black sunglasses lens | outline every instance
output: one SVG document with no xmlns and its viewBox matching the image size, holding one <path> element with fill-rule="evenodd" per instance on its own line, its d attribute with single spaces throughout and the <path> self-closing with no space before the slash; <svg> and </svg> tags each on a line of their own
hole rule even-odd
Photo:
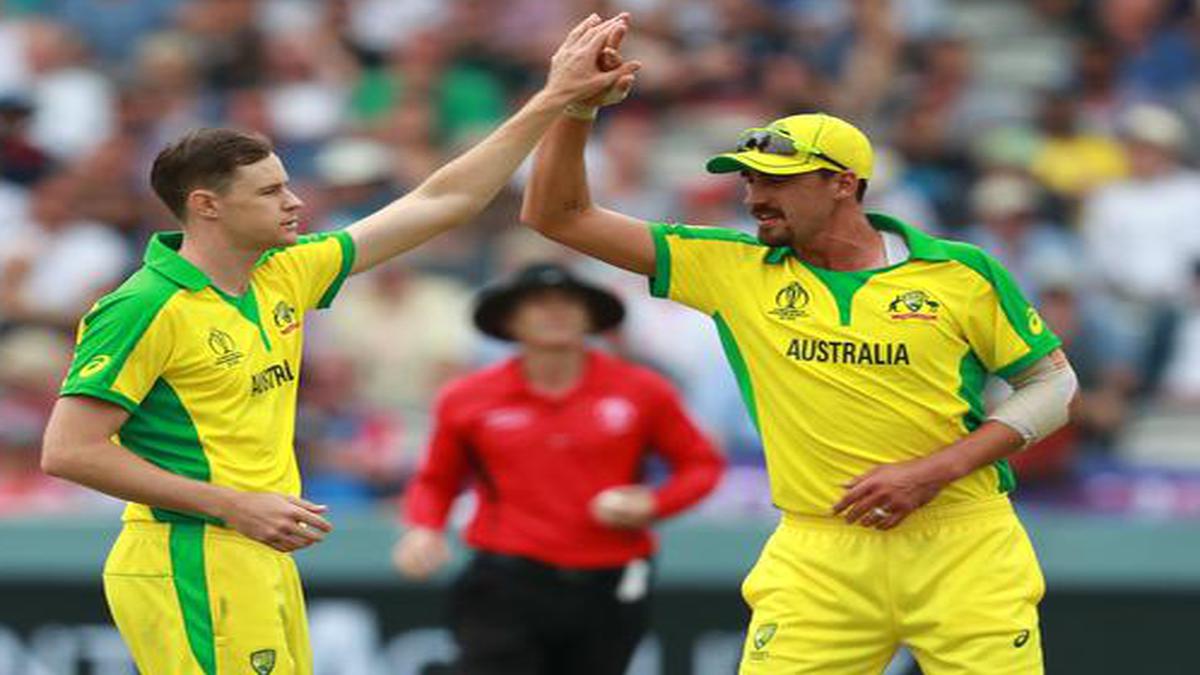
<svg viewBox="0 0 1200 675">
<path fill-rule="evenodd" d="M 798 153 L 794 145 L 788 138 L 764 131 L 758 131 L 747 134 L 740 139 L 736 147 L 736 151 L 757 150 L 764 153 L 786 156 L 791 156 Z"/>
</svg>

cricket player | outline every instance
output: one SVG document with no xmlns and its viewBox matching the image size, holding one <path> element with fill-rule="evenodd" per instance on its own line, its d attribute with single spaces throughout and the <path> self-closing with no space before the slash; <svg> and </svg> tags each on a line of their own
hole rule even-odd
<svg viewBox="0 0 1200 675">
<path fill-rule="evenodd" d="M 293 445 L 295 409 L 305 314 L 329 306 L 347 276 L 364 271 L 474 217 L 492 198 L 566 105 L 601 92 L 638 66 L 601 73 L 596 60 L 607 40 L 627 28 L 624 15 L 605 21 L 594 15 L 574 27 L 553 57 L 545 87 L 487 139 L 434 174 L 412 192 L 339 233 L 299 236 L 301 202 L 289 187 L 287 173 L 268 141 L 259 135 L 215 128 L 191 132 L 159 153 L 151 172 L 152 187 L 182 225 L 182 231 L 154 235 L 147 248 L 144 266 L 115 291 L 99 301 L 81 323 L 75 357 L 46 430 L 42 463 L 45 471 L 129 501 L 125 523 L 104 568 L 104 588 L 113 617 L 141 672 L 155 675 L 306 674 L 312 671 L 302 591 L 290 552 L 320 542 L 331 529 L 324 507 L 303 500 Z"/>
<path fill-rule="evenodd" d="M 1056 339 L 996 260 L 971 245 L 935 238 L 887 214 L 864 213 L 861 201 L 872 173 L 872 148 L 866 136 L 848 122 L 827 114 L 793 115 L 747 131 L 706 165 L 711 173 L 738 173 L 745 186 L 745 204 L 758 222 L 757 236 L 721 228 L 646 222 L 593 205 L 588 192 L 582 151 L 600 99 L 570 108 L 543 139 L 525 197 L 523 220 L 544 235 L 622 268 L 648 276 L 651 292 L 711 315 L 750 413 L 762 437 L 774 504 L 782 511 L 781 521 L 742 587 L 752 612 L 740 673 L 865 675 L 882 671 L 900 644 L 909 646 L 927 675 L 1041 673 L 1043 668 L 1037 606 L 1045 587 L 1032 547 L 1006 496 L 1015 484 L 1006 457 L 1065 423 L 1077 383 Z M 1008 379 L 1016 392 L 989 414 L 983 406 L 983 386 L 989 373 Z"/>
</svg>

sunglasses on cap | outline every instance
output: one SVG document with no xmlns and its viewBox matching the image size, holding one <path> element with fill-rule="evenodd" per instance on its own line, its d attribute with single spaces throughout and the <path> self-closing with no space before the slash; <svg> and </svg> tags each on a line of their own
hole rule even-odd
<svg viewBox="0 0 1200 675">
<path fill-rule="evenodd" d="M 803 144 L 783 134 L 764 128 L 754 128 L 744 132 L 738 141 L 734 151 L 739 152 L 754 150 L 763 153 L 797 158 L 798 162 L 805 162 L 811 157 L 819 158 L 843 170 L 850 171 L 849 167 L 819 150 Z"/>
</svg>

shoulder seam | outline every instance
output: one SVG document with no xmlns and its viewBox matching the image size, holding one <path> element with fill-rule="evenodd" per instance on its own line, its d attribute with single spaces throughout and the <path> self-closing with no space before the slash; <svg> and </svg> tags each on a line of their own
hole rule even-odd
<svg viewBox="0 0 1200 675">
<path fill-rule="evenodd" d="M 741 244 L 761 248 L 770 248 L 755 237 L 746 233 L 731 228 L 685 225 L 686 224 L 659 222 L 653 224 L 659 226 L 668 234 L 673 234 L 681 238 Z"/>
</svg>

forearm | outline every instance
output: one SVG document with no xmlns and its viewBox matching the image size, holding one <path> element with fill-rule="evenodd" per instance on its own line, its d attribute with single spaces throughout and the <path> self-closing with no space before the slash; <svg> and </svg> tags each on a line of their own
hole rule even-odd
<svg viewBox="0 0 1200 675">
<path fill-rule="evenodd" d="M 968 435 L 926 458 L 935 473 L 938 483 L 945 485 L 964 477 L 981 468 L 1005 458 L 1020 450 L 1025 442 L 1021 434 L 1011 427 L 998 421 L 988 420 Z"/>
<path fill-rule="evenodd" d="M 502 188 L 567 103 L 561 96 L 543 91 L 533 97 L 524 107 L 481 142 L 435 172 L 413 191 L 348 229 L 356 244 L 359 254 L 353 271 L 362 271 L 418 245 L 439 234 L 469 221 L 481 212 Z"/>
<path fill-rule="evenodd" d="M 550 126 L 560 115 L 568 100 L 558 95 L 543 90 L 534 96 L 513 116 L 486 139 L 433 174 L 416 191 L 418 195 L 431 199 L 456 198 L 482 206 L 490 201 L 534 148 Z"/>
<path fill-rule="evenodd" d="M 574 217 L 592 208 L 591 196 L 588 187 L 584 151 L 592 125 L 590 121 L 561 116 L 542 140 L 535 155 L 533 174 L 526 189 L 521 217 L 524 222 L 540 232 L 551 236 L 556 225 L 565 225 Z"/>
<path fill-rule="evenodd" d="M 444 528 L 450 508 L 458 489 L 450 491 L 444 486 L 419 477 L 414 480 L 404 498 L 402 509 L 402 519 L 408 526 L 440 531 Z"/>
<path fill-rule="evenodd" d="M 158 508 L 201 514 L 224 520 L 233 490 L 171 473 L 154 465 L 124 448 L 106 440 L 70 445 L 48 445 L 43 455 L 42 468 L 47 473 L 121 499 Z"/>
</svg>

